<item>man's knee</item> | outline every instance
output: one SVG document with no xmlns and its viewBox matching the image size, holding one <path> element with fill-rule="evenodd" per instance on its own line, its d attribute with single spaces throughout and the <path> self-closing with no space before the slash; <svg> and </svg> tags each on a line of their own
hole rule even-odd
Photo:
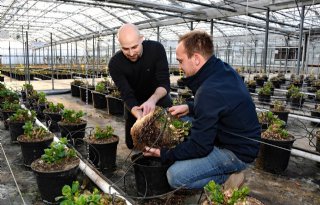
<svg viewBox="0 0 320 205">
<path fill-rule="evenodd" d="M 168 182 L 170 186 L 170 187 L 174 188 L 178 188 L 184 185 L 181 181 L 179 174 L 170 167 L 167 171 L 166 175 L 167 175 Z"/>
</svg>

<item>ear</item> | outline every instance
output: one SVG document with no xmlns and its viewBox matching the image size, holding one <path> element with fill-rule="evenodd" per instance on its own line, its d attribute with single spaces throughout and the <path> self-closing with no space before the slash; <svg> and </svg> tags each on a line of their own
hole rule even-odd
<svg viewBox="0 0 320 205">
<path fill-rule="evenodd" d="M 195 53 L 194 56 L 196 66 L 198 66 L 200 63 L 200 57 L 198 53 Z"/>
<path fill-rule="evenodd" d="M 144 36 L 142 35 L 139 36 L 140 41 L 141 43 L 144 39 Z"/>
</svg>

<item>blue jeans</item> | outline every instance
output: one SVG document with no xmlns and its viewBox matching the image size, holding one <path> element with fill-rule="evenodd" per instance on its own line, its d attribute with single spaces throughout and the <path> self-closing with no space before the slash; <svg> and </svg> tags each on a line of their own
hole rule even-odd
<svg viewBox="0 0 320 205">
<path fill-rule="evenodd" d="M 177 161 L 172 165 L 171 165 L 167 171 L 167 177 L 169 184 L 172 188 L 177 188 L 182 186 L 189 189 L 202 189 L 208 182 L 212 180 L 219 184 L 223 184 L 226 180 L 232 173 L 240 171 L 246 168 L 247 164 L 236 157 L 232 151 L 225 149 L 215 147 L 206 157 L 191 159 L 189 160 Z"/>
</svg>

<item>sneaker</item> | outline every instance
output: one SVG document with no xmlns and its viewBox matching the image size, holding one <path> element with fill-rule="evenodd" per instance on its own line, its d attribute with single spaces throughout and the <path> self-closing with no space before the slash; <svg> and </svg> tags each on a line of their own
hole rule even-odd
<svg viewBox="0 0 320 205">
<path fill-rule="evenodd" d="M 244 173 L 242 172 L 237 172 L 232 174 L 228 177 L 228 178 L 223 185 L 223 189 L 226 190 L 233 189 L 231 190 L 240 188 L 243 184 L 245 179 Z"/>
</svg>

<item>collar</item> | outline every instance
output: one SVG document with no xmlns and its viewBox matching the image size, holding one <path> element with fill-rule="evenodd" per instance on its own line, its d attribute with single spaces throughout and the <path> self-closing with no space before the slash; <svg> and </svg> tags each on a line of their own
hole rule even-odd
<svg viewBox="0 0 320 205">
<path fill-rule="evenodd" d="M 214 68 L 214 66 L 217 62 L 219 59 L 212 55 L 207 61 L 199 70 L 197 73 L 192 76 L 188 77 L 183 79 L 183 81 L 192 91 L 194 95 L 200 86 L 211 74 L 216 72 L 216 68 Z"/>
</svg>

